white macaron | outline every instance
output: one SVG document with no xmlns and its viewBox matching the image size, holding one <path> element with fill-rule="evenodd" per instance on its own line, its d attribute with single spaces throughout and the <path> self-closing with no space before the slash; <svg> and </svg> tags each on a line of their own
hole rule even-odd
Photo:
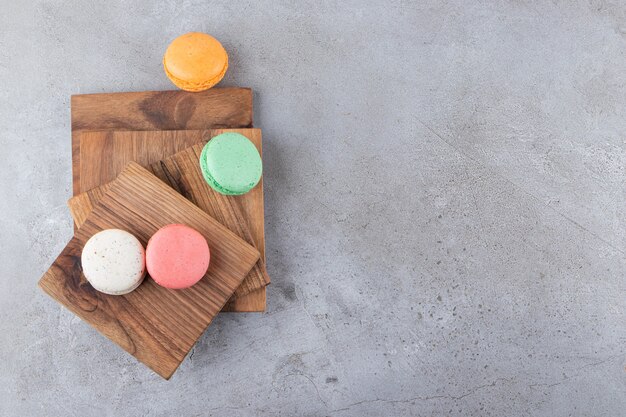
<svg viewBox="0 0 626 417">
<path fill-rule="evenodd" d="M 94 289 L 110 295 L 121 295 L 129 293 L 138 287 L 144 279 L 146 273 L 145 260 L 145 251 L 140 241 L 131 233 L 118 229 L 108 229 L 97 233 L 90 238 L 83 248 L 81 259 L 82 267 L 84 276 Z"/>
</svg>

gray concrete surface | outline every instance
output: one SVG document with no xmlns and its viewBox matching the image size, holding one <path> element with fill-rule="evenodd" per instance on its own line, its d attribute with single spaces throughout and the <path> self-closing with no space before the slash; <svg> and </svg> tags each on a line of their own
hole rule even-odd
<svg viewBox="0 0 626 417">
<path fill-rule="evenodd" d="M 623 416 L 626 412 L 626 74 L 626 3 L 593 1 L 469 1 L 313 2 L 97 1 L 2 1 L 0 17 L 0 357 L 0 416 L 9 416 L 559 416 Z M 222 85 L 250 86 L 255 90 L 256 124 L 264 130 L 268 267 L 273 279 L 266 314 L 221 314 L 171 380 L 166 383 L 43 294 L 35 283 L 73 233 L 65 202 L 70 195 L 70 94 L 172 88 L 161 69 L 161 56 L 169 40 L 189 30 L 208 31 L 222 40 L 231 55 L 231 67 Z"/>
</svg>

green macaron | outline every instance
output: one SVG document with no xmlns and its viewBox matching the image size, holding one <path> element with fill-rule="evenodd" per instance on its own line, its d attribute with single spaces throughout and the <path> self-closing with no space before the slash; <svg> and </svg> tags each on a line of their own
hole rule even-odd
<svg viewBox="0 0 626 417">
<path fill-rule="evenodd" d="M 253 189 L 261 179 L 262 171 L 262 163 L 260 155 L 254 144 L 247 138 L 241 134 L 228 132 L 214 137 L 204 146 L 200 158 L 200 167 L 204 178 L 211 187 L 218 192 L 225 195 L 242 195 Z"/>
</svg>

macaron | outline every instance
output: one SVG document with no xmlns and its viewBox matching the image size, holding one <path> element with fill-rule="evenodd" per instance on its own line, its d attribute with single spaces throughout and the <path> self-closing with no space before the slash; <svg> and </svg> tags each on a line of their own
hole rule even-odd
<svg viewBox="0 0 626 417">
<path fill-rule="evenodd" d="M 163 64 L 166 75 L 176 86 L 184 90 L 194 92 L 202 91 L 210 88 L 219 82 L 224 76 L 228 67 L 228 55 L 219 41 L 208 34 L 196 32 L 190 32 L 175 39 L 168 47 L 163 58 Z"/>
<path fill-rule="evenodd" d="M 126 231 L 118 229 L 107 229 L 93 235 L 84 245 L 81 256 L 81 262 L 84 276 L 94 289 L 110 295 L 121 295 L 129 293 L 138 287 L 143 280 L 146 272 L 145 263 L 145 251 L 140 241 L 133 235 Z"/>
<path fill-rule="evenodd" d="M 150 239 L 146 248 L 146 264 L 149 275 L 161 286 L 172 289 L 181 289 L 190 287 L 199 281 L 207 272 L 210 259 L 210 252 L 208 244 L 204 236 L 191 227 L 181 224 L 172 224 L 159 229 Z"/>
<path fill-rule="evenodd" d="M 238 133 L 228 132 L 214 137 L 203 148 L 200 158 L 200 168 L 204 178 L 211 187 L 218 192 L 225 195 L 242 195 L 253 189 L 261 179 L 262 173 L 262 161 L 256 146 L 246 137 Z"/>
</svg>

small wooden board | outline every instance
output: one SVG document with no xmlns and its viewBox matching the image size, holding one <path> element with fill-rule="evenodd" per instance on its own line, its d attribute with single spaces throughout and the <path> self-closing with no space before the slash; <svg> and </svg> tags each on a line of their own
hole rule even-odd
<svg viewBox="0 0 626 417">
<path fill-rule="evenodd" d="M 241 205 L 244 199 L 240 196 L 225 196 L 213 190 L 204 180 L 199 164 L 200 155 L 203 147 L 213 135 L 213 131 L 181 131 L 177 132 L 147 131 L 142 132 L 134 131 L 121 132 L 117 131 L 99 132 L 93 135 L 85 131 L 81 140 L 81 147 L 89 147 L 89 155 L 105 157 L 108 149 L 116 149 L 118 154 L 128 156 L 129 160 L 140 159 L 139 154 L 149 159 L 150 154 L 142 151 L 144 142 L 152 143 L 159 142 L 165 144 L 173 142 L 167 138 L 172 135 L 201 140 L 200 142 L 172 156 L 147 166 L 148 170 L 230 230 L 252 245 L 257 246 L 249 228 L 248 220 L 243 216 Z M 67 202 L 77 226 L 82 225 L 93 208 L 109 188 L 111 183 L 107 183 L 74 197 Z M 234 298 L 242 297 L 269 284 L 270 280 L 264 265 L 264 260 L 260 259 L 234 293 Z M 121 166 L 108 166 L 104 165 L 93 166 L 94 170 L 83 178 L 94 178 L 98 182 L 103 182 L 105 178 L 98 172 L 102 166 L 105 172 L 119 172 Z M 241 132 L 260 141 L 261 133 L 259 129 L 246 129 Z M 254 208 L 262 212 L 253 217 L 263 219 L 263 207 L 261 203 Z M 262 201 L 262 189 L 263 185 L 261 180 L 255 192 L 261 196 L 258 200 Z M 128 163 L 118 158 L 116 164 Z M 93 168 L 85 166 L 84 169 Z M 133 154 L 138 150 L 138 155 Z"/>
<path fill-rule="evenodd" d="M 81 165 L 80 142 L 77 133 L 84 130 L 174 130 L 222 128 L 245 128 L 253 126 L 253 110 L 252 91 L 248 88 L 213 88 L 205 91 L 193 93 L 177 90 L 73 95 L 71 100 L 72 152 L 73 196 L 89 189 L 80 189 L 81 178 L 80 169 Z"/>
<path fill-rule="evenodd" d="M 132 162 L 110 187 L 75 235 L 39 282 L 40 288 L 167 380 L 172 375 L 192 347 L 259 258 L 259 252 L 139 165 Z M 119 228 L 134 234 L 144 245 L 159 228 L 172 223 L 184 223 L 198 230 L 207 240 L 211 249 L 211 261 L 207 274 L 195 285 L 185 290 L 170 290 L 159 286 L 149 277 L 133 292 L 119 297 L 96 292 L 82 276 L 80 259 L 83 246 L 92 235 L 104 229 Z"/>
</svg>

